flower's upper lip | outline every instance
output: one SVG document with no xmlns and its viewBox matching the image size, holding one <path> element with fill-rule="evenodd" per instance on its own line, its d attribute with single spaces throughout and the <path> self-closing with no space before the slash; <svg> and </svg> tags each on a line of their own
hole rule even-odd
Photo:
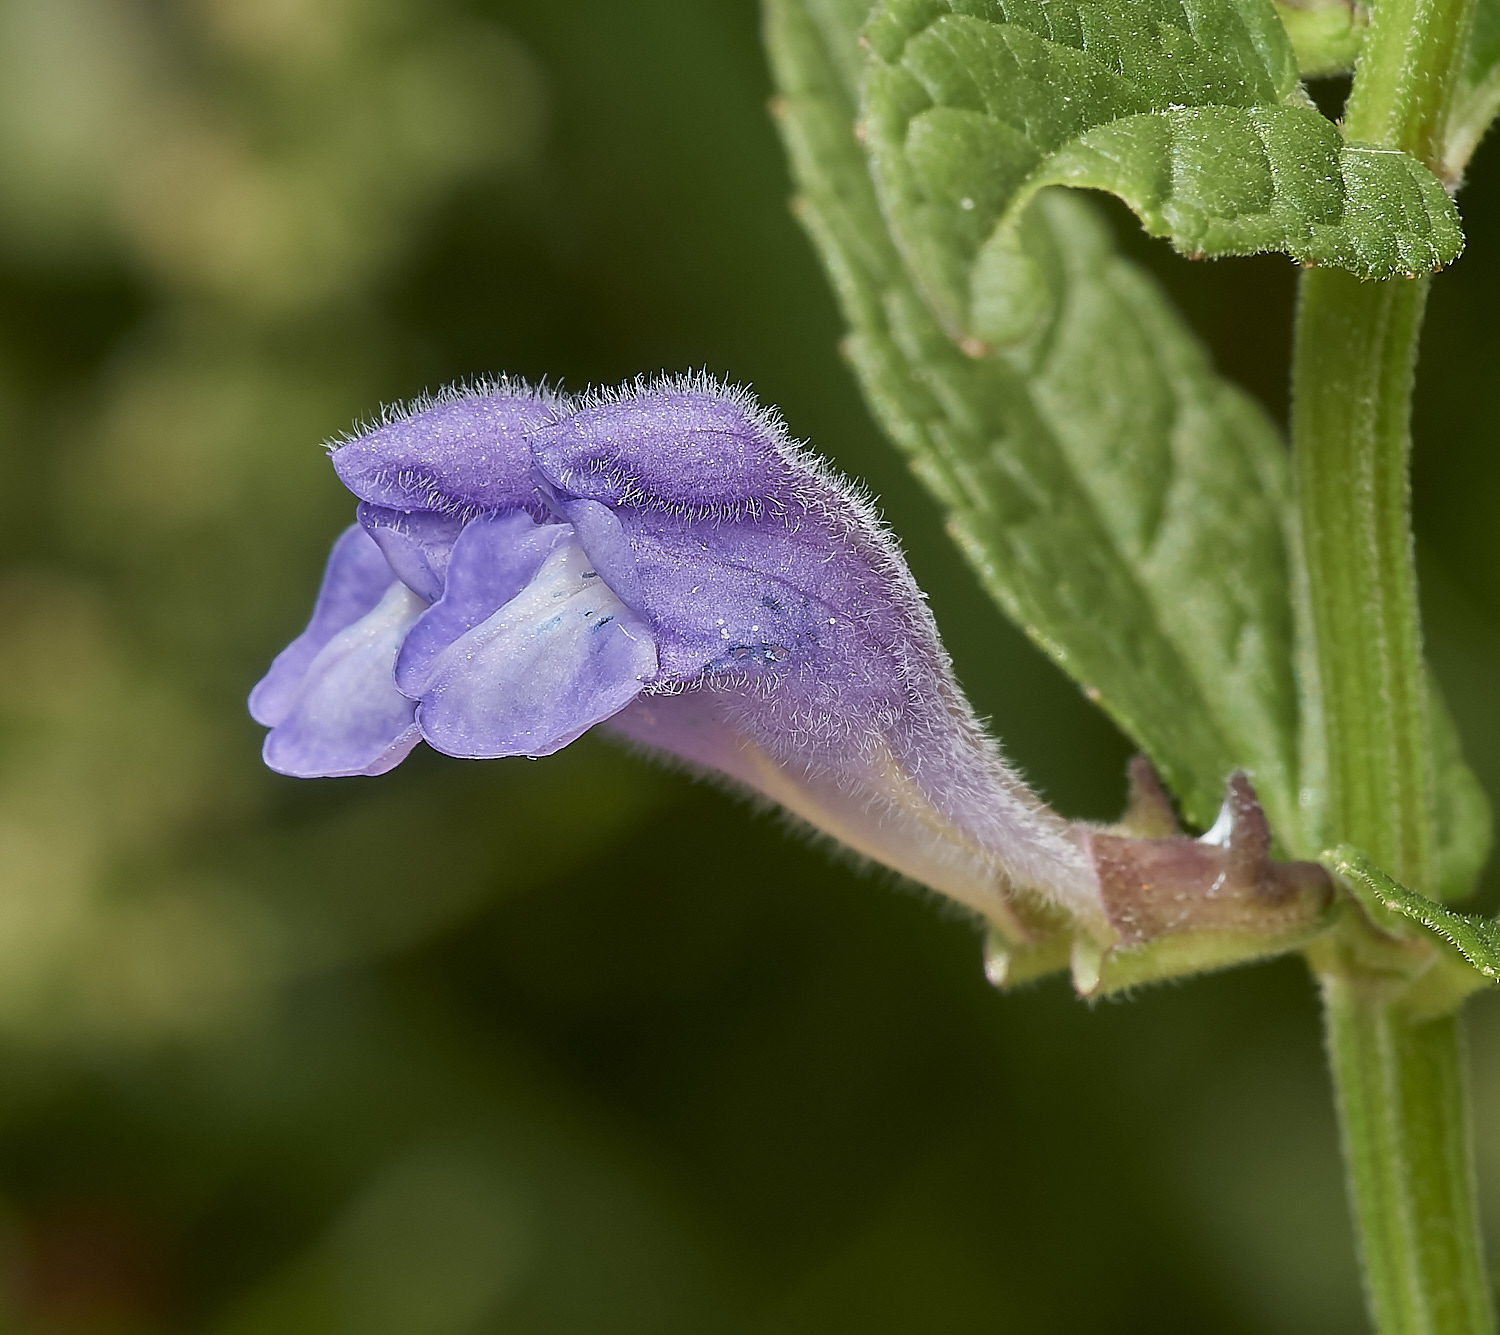
<svg viewBox="0 0 1500 1335">
<path fill-rule="evenodd" d="M 747 401 L 687 388 L 654 395 L 650 402 L 607 396 L 577 404 L 549 423 L 530 429 L 526 436 L 539 473 L 555 488 L 581 498 L 667 512 L 687 518 L 732 517 L 786 497 L 794 482 L 791 463 L 775 445 L 785 434 L 778 420 Z"/>
<path fill-rule="evenodd" d="M 504 393 L 455 397 L 422 407 L 415 415 L 397 417 L 334 450 L 332 460 L 340 479 L 361 500 L 398 511 L 425 510 L 468 517 L 523 508 L 540 519 L 567 497 L 664 512 L 687 518 L 735 518 L 792 503 L 795 481 L 790 448 L 778 420 L 746 400 L 685 388 L 656 395 L 650 405 L 611 397 L 579 401 Z"/>
<path fill-rule="evenodd" d="M 417 416 L 399 417 L 336 449 L 331 456 L 336 473 L 353 494 L 368 502 L 398 510 L 429 510 L 463 516 L 539 506 L 526 433 L 555 420 L 559 406 L 555 400 L 512 394 L 494 394 L 486 396 L 458 397 L 426 407 Z"/>
</svg>

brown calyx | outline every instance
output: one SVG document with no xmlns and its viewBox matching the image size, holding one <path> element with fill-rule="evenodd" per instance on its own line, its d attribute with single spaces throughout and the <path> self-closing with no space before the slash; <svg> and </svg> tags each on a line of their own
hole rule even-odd
<svg viewBox="0 0 1500 1335">
<path fill-rule="evenodd" d="M 1183 835 L 1153 769 L 1141 756 L 1131 766 L 1132 800 L 1121 825 L 1105 829 L 1085 828 L 1081 836 L 1093 860 L 1105 912 L 1125 947 L 1180 933 L 1246 933 L 1264 937 L 1294 933 L 1314 923 L 1332 900 L 1333 888 L 1327 873 L 1315 862 L 1276 862 L 1270 858 L 1271 838 L 1267 820 L 1246 774 L 1233 774 L 1217 831 L 1227 824 L 1227 837 L 1211 842 Z"/>
</svg>

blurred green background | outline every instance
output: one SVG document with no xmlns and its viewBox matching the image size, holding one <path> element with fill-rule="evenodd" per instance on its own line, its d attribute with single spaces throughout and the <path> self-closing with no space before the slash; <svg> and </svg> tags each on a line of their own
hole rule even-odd
<svg viewBox="0 0 1500 1335">
<path fill-rule="evenodd" d="M 1312 987 L 1295 960 L 1086 1008 L 1056 979 L 1007 997 L 986 987 L 974 928 L 921 895 L 845 868 L 768 817 L 588 738 L 549 761 L 468 764 L 424 752 L 382 779 L 296 783 L 264 772 L 244 694 L 305 618 L 328 544 L 352 511 L 318 445 L 388 402 L 472 373 L 506 371 L 581 386 L 698 366 L 753 386 L 803 435 L 876 490 L 931 598 L 966 687 L 1031 778 L 1069 815 L 1108 818 L 1120 805 L 1126 744 L 983 600 L 924 497 L 874 430 L 835 352 L 840 326 L 813 256 L 790 218 L 753 0 L 0 0 L 0 467 L 8 481 L 0 560 L 0 1329 L 30 1335 L 417 1335 L 720 1332 L 1352 1332 L 1363 1328 Z M 1488 146 L 1463 197 L 1472 253 L 1436 285 L 1419 397 L 1417 503 L 1432 652 L 1492 798 L 1500 796 L 1499 418 L 1500 152 Z M 1122 227 L 1122 241 L 1169 285 L 1224 367 L 1284 418 L 1293 267 L 1278 259 L 1186 266 Z M 1500 1241 L 1500 1008 L 1479 1002 L 1471 1026 L 1490 1237 Z"/>
</svg>

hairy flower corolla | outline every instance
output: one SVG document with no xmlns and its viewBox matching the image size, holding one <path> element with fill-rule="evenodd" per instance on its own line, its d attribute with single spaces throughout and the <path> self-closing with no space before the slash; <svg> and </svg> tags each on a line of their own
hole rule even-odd
<svg viewBox="0 0 1500 1335">
<path fill-rule="evenodd" d="M 359 502 L 356 521 L 335 543 L 311 621 L 251 694 L 251 712 L 268 728 L 264 756 L 271 768 L 298 777 L 382 774 L 422 742 L 457 757 L 548 756 L 599 724 L 641 746 L 753 789 L 839 842 L 1015 929 L 1014 899 L 1025 892 L 1105 931 L 1096 878 L 1078 833 L 1027 788 L 980 727 L 956 683 L 932 616 L 897 546 L 864 494 L 790 438 L 778 417 L 745 393 L 698 378 L 670 379 L 569 399 L 498 380 L 427 399 L 332 449 L 332 466 Z"/>
</svg>

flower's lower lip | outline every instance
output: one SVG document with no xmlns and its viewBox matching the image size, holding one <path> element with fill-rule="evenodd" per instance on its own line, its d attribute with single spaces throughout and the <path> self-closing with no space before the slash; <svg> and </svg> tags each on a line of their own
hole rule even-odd
<svg viewBox="0 0 1500 1335">
<path fill-rule="evenodd" d="M 390 673 L 403 638 L 428 605 L 399 581 L 393 581 L 377 607 L 327 641 L 308 666 L 301 689 L 288 712 L 267 737 L 265 761 L 279 772 L 302 777 L 382 773 L 403 758 L 417 742 L 413 705 L 395 687 Z"/>
<path fill-rule="evenodd" d="M 548 544 L 524 588 L 479 619 L 494 599 L 479 602 L 446 594 L 413 629 L 396 667 L 398 682 L 405 675 L 405 689 L 422 697 L 418 713 L 424 737 L 440 751 L 473 758 L 550 754 L 623 708 L 657 672 L 656 645 L 648 627 L 588 568 L 587 558 L 573 532 L 562 525 L 522 535 L 521 543 Z M 450 586 L 467 585 L 471 575 L 493 555 L 485 539 L 515 540 L 515 527 L 502 521 L 486 527 L 474 542 L 462 541 L 454 550 Z"/>
</svg>

